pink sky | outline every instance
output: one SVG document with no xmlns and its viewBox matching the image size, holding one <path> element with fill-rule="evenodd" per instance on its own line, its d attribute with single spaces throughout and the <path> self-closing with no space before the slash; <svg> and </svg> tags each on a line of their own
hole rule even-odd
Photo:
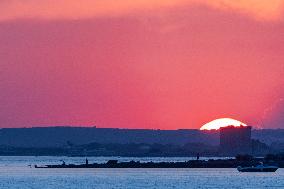
<svg viewBox="0 0 284 189">
<path fill-rule="evenodd" d="M 97 1 L 83 0 L 78 6 L 77 1 L 54 0 L 30 0 L 24 1 L 12 0 L 0 2 L 0 81 L 0 127 L 18 127 L 68 125 L 131 128 L 158 128 L 162 129 L 199 128 L 208 121 L 223 117 L 231 117 L 248 124 L 266 128 L 283 128 L 284 98 L 284 35 L 283 2 L 278 0 L 265 0 L 229 1 L 225 0 L 211 1 L 180 0 L 174 1 L 136 1 L 110 0 L 108 4 Z"/>
</svg>

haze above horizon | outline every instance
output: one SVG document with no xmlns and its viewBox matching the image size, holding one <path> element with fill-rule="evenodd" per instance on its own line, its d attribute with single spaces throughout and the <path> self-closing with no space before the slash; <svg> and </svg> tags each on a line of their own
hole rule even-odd
<svg viewBox="0 0 284 189">
<path fill-rule="evenodd" d="M 284 3 L 280 0 L 219 0 L 215 1 L 203 0 L 148 1 L 140 0 L 135 1 L 113 0 L 107 2 L 96 0 L 82 0 L 79 7 L 76 0 L 60 0 L 56 2 L 49 0 L 38 1 L 34 0 L 14 0 L 0 2 L 0 92 L 0 127 L 31 127 L 37 125 L 78 125 L 119 128 L 186 129 L 198 129 L 203 125 L 218 118 L 227 117 L 244 121 L 246 124 L 263 128 L 284 128 L 284 79 L 284 53 Z"/>
</svg>

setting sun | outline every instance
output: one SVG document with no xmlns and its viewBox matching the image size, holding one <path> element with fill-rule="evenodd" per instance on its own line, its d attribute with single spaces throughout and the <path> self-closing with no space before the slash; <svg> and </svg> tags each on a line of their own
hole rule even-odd
<svg viewBox="0 0 284 189">
<path fill-rule="evenodd" d="M 219 129 L 221 127 L 232 126 L 230 125 L 235 126 L 237 127 L 242 125 L 243 126 L 247 126 L 246 124 L 240 121 L 234 119 L 228 118 L 219 118 L 221 119 L 217 119 L 207 123 L 203 125 L 200 129 L 201 130 L 206 130 Z"/>
</svg>

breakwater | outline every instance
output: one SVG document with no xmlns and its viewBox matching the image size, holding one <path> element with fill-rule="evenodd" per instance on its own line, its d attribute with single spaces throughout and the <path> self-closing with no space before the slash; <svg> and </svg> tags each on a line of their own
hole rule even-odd
<svg viewBox="0 0 284 189">
<path fill-rule="evenodd" d="M 55 165 L 47 165 L 41 166 L 35 165 L 35 168 L 235 168 L 239 166 L 250 166 L 257 165 L 260 161 L 266 164 L 275 165 L 279 166 L 279 168 L 284 168 L 284 160 L 276 161 L 268 161 L 263 158 L 255 158 L 248 161 L 234 159 L 200 160 L 193 160 L 182 162 L 143 162 L 137 161 L 119 162 L 116 160 L 110 160 L 105 163 L 89 163 L 86 158 L 86 163 L 82 164 L 65 164 L 65 161 L 61 164 Z"/>
</svg>

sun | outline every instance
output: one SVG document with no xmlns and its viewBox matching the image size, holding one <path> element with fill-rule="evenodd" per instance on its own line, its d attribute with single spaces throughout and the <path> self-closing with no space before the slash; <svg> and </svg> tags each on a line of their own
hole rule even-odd
<svg viewBox="0 0 284 189">
<path fill-rule="evenodd" d="M 219 129 L 220 127 L 233 126 L 237 126 L 235 127 L 242 126 L 247 126 L 246 124 L 240 121 L 230 118 L 219 118 L 221 119 L 217 119 L 207 123 L 203 125 L 200 129 L 201 130 L 206 130 Z"/>
</svg>

